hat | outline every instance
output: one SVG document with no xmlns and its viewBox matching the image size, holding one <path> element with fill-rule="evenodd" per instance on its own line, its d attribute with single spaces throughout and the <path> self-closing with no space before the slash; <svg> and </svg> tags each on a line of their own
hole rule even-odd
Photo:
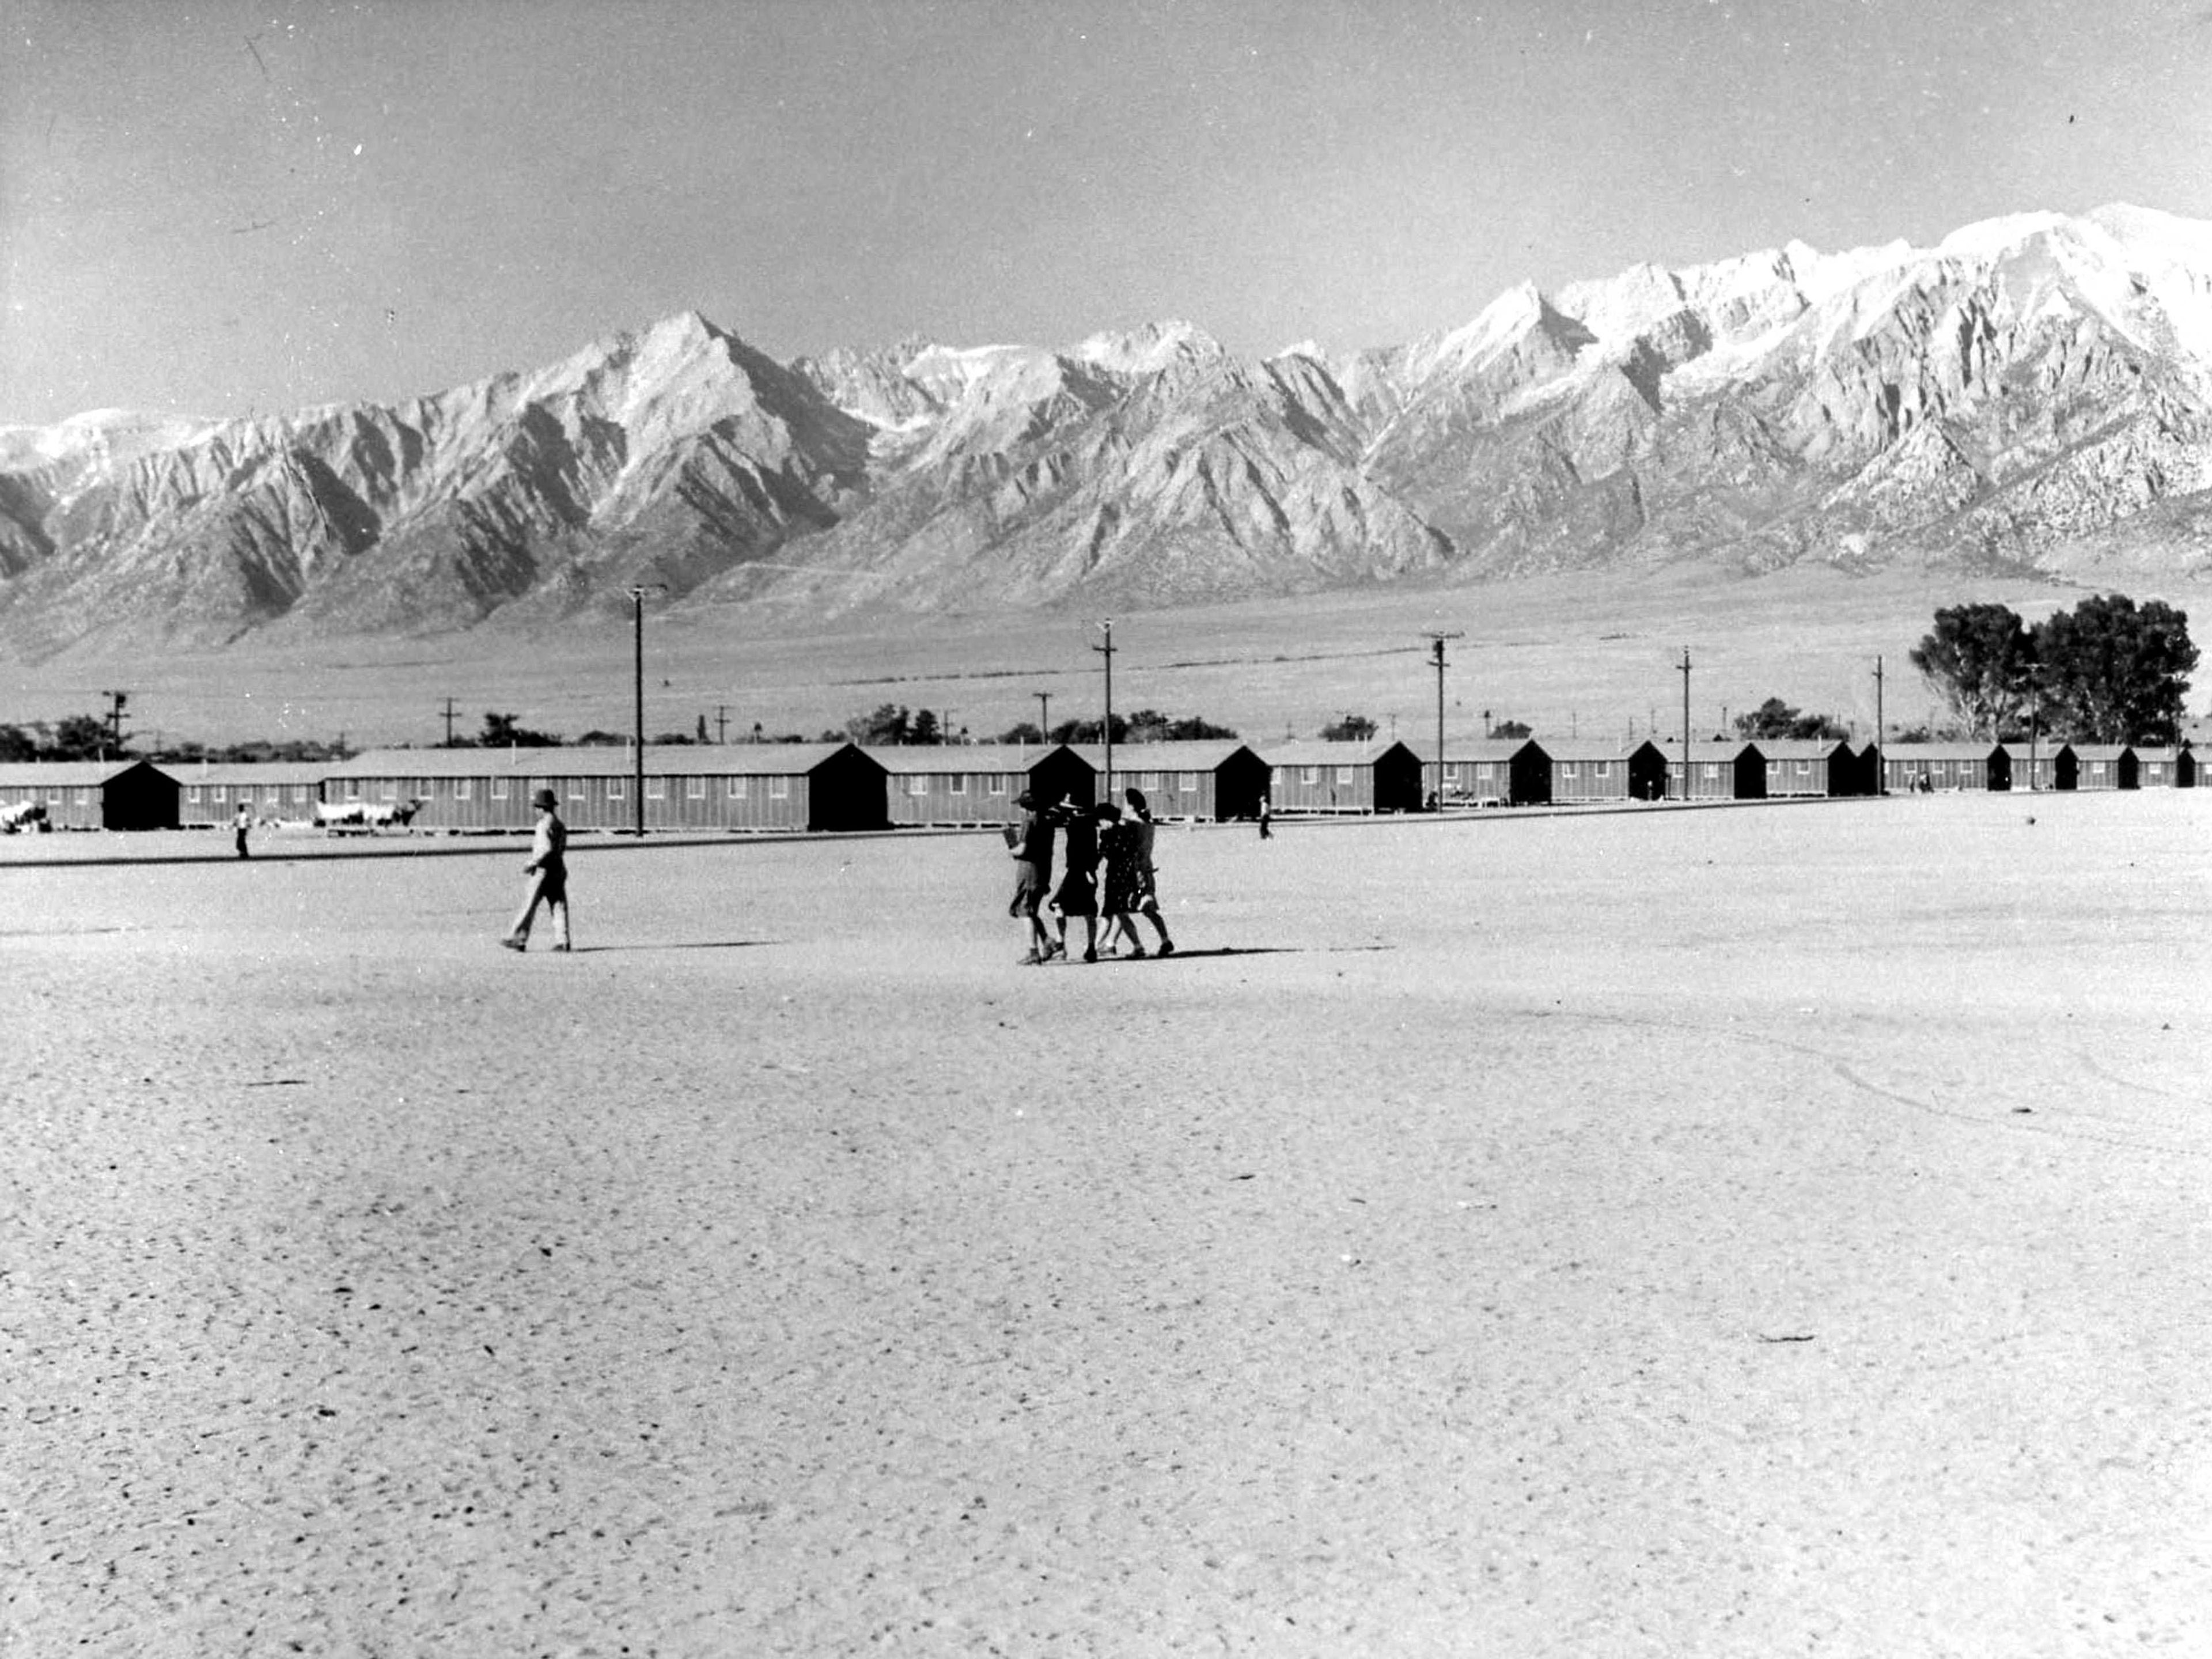
<svg viewBox="0 0 2212 1659">
<path fill-rule="evenodd" d="M 554 792 L 549 788 L 540 788 L 532 797 L 532 805 L 551 811 L 557 809 L 558 800 Z"/>
</svg>

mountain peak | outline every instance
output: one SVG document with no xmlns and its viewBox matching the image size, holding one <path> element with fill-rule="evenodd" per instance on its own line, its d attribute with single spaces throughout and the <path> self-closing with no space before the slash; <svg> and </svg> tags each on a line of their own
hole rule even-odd
<svg viewBox="0 0 2212 1659">
<path fill-rule="evenodd" d="M 1190 322 L 1176 319 L 1159 319 L 1126 332 L 1102 332 L 1085 338 L 1073 349 L 1073 355 L 1081 362 L 1121 373 L 1153 373 L 1177 363 L 1207 360 L 1225 355 L 1223 347 L 1210 335 Z"/>
</svg>

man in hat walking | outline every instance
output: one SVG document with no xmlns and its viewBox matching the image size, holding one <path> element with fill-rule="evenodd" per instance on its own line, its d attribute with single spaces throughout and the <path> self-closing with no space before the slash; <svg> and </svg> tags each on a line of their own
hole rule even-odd
<svg viewBox="0 0 2212 1659">
<path fill-rule="evenodd" d="M 557 798 L 550 788 L 540 788 L 532 798 L 538 814 L 532 858 L 524 872 L 532 878 L 526 901 L 501 945 L 519 952 L 526 950 L 535 913 L 541 901 L 546 905 L 554 931 L 553 951 L 565 952 L 571 950 L 566 881 L 565 849 L 568 830 L 557 812 Z"/>
</svg>

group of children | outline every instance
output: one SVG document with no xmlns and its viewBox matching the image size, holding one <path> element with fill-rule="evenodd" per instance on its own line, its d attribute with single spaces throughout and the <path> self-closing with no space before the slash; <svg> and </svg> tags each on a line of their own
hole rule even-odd
<svg viewBox="0 0 2212 1659">
<path fill-rule="evenodd" d="M 1030 945 L 1022 964 L 1036 965 L 1066 957 L 1069 919 L 1081 918 L 1085 931 L 1084 962 L 1097 963 L 1100 948 L 1099 923 L 1102 913 L 1106 921 L 1104 945 L 1109 954 L 1139 958 L 1148 956 L 1135 918 L 1146 917 L 1158 934 L 1157 955 L 1171 955 L 1176 948 L 1158 906 L 1153 853 L 1155 826 L 1144 793 L 1132 787 L 1125 791 L 1128 813 L 1109 800 L 1087 808 L 1070 806 L 1058 798 L 1044 803 L 1026 790 L 1015 799 L 1024 817 L 1005 833 L 1017 867 L 1017 884 L 1008 913 L 1024 925 Z M 1054 830 L 1060 830 L 1064 847 L 1064 872 L 1057 890 L 1051 886 Z M 1048 893 L 1056 926 L 1048 929 L 1042 915 Z"/>
</svg>

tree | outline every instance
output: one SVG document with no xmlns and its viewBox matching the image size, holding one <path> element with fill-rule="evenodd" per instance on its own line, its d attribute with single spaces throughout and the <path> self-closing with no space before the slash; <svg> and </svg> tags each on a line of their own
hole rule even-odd
<svg viewBox="0 0 2212 1659">
<path fill-rule="evenodd" d="M 69 716 L 57 723 L 40 757 L 52 760 L 75 760 L 116 757 L 128 751 L 117 744 L 108 722 L 99 715 L 87 714 Z"/>
<path fill-rule="evenodd" d="M 0 725 L 0 762 L 25 762 L 37 759 L 38 745 L 31 733 L 15 725 Z"/>
<path fill-rule="evenodd" d="M 1508 719 L 1498 722 L 1490 728 L 1489 736 L 1492 739 L 1503 739 L 1506 740 L 1527 738 L 1532 735 L 1533 728 L 1527 723 L 1516 720 Z"/>
<path fill-rule="evenodd" d="M 2022 713 L 2033 690 L 2035 646 L 2021 617 L 2008 607 L 1998 604 L 1976 604 L 1937 610 L 1934 629 L 1907 653 L 1910 660 L 1974 737 L 1993 740 Z"/>
<path fill-rule="evenodd" d="M 1324 726 L 1320 733 L 1322 739 L 1334 741 L 1364 741 L 1373 738 L 1378 728 L 1376 721 L 1364 715 L 1347 712 L 1337 720 Z"/>
<path fill-rule="evenodd" d="M 1052 741 L 1068 744 L 1100 743 L 1105 728 L 1098 720 L 1071 720 L 1056 725 L 1049 734 Z M 1129 723 L 1122 715 L 1115 714 L 1111 717 L 1112 741 L 1118 745 L 1128 741 Z"/>
<path fill-rule="evenodd" d="M 927 708 L 917 710 L 911 722 L 906 741 L 915 745 L 939 745 L 945 740 L 937 714 Z"/>
<path fill-rule="evenodd" d="M 2085 598 L 2071 612 L 2055 612 L 2034 629 L 2035 684 L 2045 722 L 2073 739 L 2103 743 L 2175 741 L 2183 719 L 2185 690 L 2200 654 L 2188 635 L 2186 615 L 2156 599 L 2139 607 L 2125 594 Z"/>
<path fill-rule="evenodd" d="M 858 744 L 879 746 L 902 744 L 910 741 L 910 721 L 908 708 L 885 702 L 867 714 L 854 717 L 847 721 L 845 731 L 841 736 L 847 736 Z"/>
<path fill-rule="evenodd" d="M 1041 744 L 1048 741 L 1043 731 L 1033 722 L 1021 721 L 997 735 L 994 741 L 1002 744 Z"/>
<path fill-rule="evenodd" d="M 556 736 L 521 727 L 515 714 L 486 711 L 483 730 L 477 740 L 477 746 L 485 747 L 557 747 L 561 740 Z"/>
<path fill-rule="evenodd" d="M 1827 714 L 1805 713 L 1777 697 L 1769 697 L 1755 710 L 1736 717 L 1732 723 L 1740 738 L 1798 740 L 1839 738 L 1848 736 L 1848 729 Z"/>
</svg>

